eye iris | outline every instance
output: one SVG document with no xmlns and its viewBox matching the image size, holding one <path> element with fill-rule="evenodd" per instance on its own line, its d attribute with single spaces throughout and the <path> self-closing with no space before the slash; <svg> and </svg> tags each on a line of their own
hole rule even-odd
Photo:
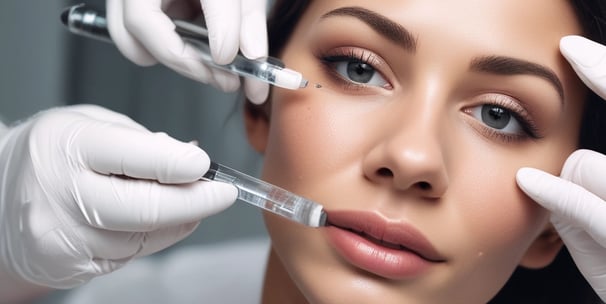
<svg viewBox="0 0 606 304">
<path fill-rule="evenodd" d="M 498 106 L 484 105 L 482 108 L 481 116 L 482 114 L 482 120 L 488 125 L 493 128 L 498 129 L 502 129 L 507 126 L 511 119 L 511 114 L 506 110 Z"/>
<path fill-rule="evenodd" d="M 374 74 L 374 69 L 371 65 L 361 62 L 351 62 L 347 64 L 347 73 L 351 80 L 360 83 L 365 83 L 369 82 Z"/>
</svg>

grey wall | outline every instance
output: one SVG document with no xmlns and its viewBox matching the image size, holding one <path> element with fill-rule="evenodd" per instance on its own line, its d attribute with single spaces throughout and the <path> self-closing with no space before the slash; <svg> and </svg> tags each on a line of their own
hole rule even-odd
<svg viewBox="0 0 606 304">
<path fill-rule="evenodd" d="M 176 138 L 184 141 L 197 140 L 214 160 L 253 175 L 257 175 L 261 158 L 249 148 L 244 136 L 241 115 L 241 106 L 238 94 L 225 94 L 213 88 L 187 79 L 161 66 L 139 67 L 122 57 L 113 45 L 74 36 L 65 30 L 59 20 L 61 9 L 77 1 L 3 0 L 0 4 L 0 37 L 2 44 L 0 51 L 1 76 L 0 87 L 0 112 L 6 121 L 12 121 L 26 117 L 40 110 L 65 104 L 90 103 L 100 105 L 125 114 L 153 131 L 163 131 Z M 182 244 L 211 242 L 227 239 L 261 235 L 265 233 L 259 210 L 238 201 L 234 206 L 223 213 L 204 220 L 199 229 Z M 102 8 L 105 1 L 84 1 Z"/>
<path fill-rule="evenodd" d="M 63 5 L 60 1 L 5 0 L 0 2 L 0 102 L 0 112 L 5 122 L 11 122 L 28 116 L 42 109 L 64 104 L 65 57 L 62 55 L 65 48 L 65 35 L 63 29 L 58 26 L 56 14 Z"/>
</svg>

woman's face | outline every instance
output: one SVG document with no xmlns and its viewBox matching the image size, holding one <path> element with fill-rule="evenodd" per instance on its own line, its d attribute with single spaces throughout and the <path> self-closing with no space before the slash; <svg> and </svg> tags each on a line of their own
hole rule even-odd
<svg viewBox="0 0 606 304">
<path fill-rule="evenodd" d="M 585 90 L 557 51 L 560 37 L 581 32 L 572 9 L 565 0 L 463 0 L 457 1 L 423 0 L 366 1 L 362 0 L 314 1 L 301 18 L 281 55 L 284 62 L 310 80 L 310 87 L 296 91 L 273 89 L 270 128 L 253 136 L 262 138 L 265 160 L 262 178 L 322 204 L 329 213 L 330 227 L 315 230 L 266 213 L 265 221 L 273 242 L 274 259 L 268 277 L 272 290 L 294 286 L 309 301 L 319 303 L 370 303 L 379 299 L 381 303 L 467 303 L 486 302 L 500 289 L 517 265 L 536 267 L 549 263 L 561 244 L 542 234 L 548 226 L 548 213 L 526 197 L 515 185 L 516 170 L 527 165 L 557 174 L 566 158 L 576 147 Z M 273 274 L 282 272 L 290 274 L 288 280 L 272 280 Z"/>
</svg>

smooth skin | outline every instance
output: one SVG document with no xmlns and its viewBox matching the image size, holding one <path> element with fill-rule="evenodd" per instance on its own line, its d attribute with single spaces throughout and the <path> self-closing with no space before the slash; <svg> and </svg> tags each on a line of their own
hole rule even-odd
<svg viewBox="0 0 606 304">
<path fill-rule="evenodd" d="M 575 151 L 586 89 L 560 54 L 557 46 L 561 37 L 582 32 L 573 11 L 566 1 L 486 1 L 470 0 L 451 2 L 417 1 L 314 1 L 298 24 L 281 56 L 287 64 L 324 87 L 293 92 L 277 89 L 272 92 L 271 121 L 246 117 L 251 144 L 265 156 L 262 178 L 321 203 L 330 211 L 354 210 L 377 214 L 388 222 L 406 222 L 422 232 L 445 260 L 412 277 L 398 280 L 358 268 L 337 251 L 324 229 L 313 229 L 293 224 L 269 214 L 264 217 L 273 242 L 265 282 L 264 303 L 300 302 L 327 303 L 368 303 L 380 298 L 382 303 L 485 303 L 500 289 L 517 266 L 541 267 L 549 264 L 562 246 L 549 223 L 549 213 L 531 200 L 516 186 L 515 173 L 520 167 L 535 167 L 556 175 L 569 154 Z M 414 49 L 388 38 L 370 25 L 369 18 L 334 12 L 341 7 L 363 7 L 407 29 L 415 39 Z M 356 60 L 367 61 L 376 72 L 366 84 L 352 83 L 360 75 L 348 74 L 346 66 Z M 482 115 L 482 109 L 514 113 L 504 127 Z M 529 67 L 541 66 L 542 72 L 511 72 L 511 67 Z M 509 73 L 484 59 L 496 57 L 516 60 L 501 60 Z M 327 57 L 334 62 L 327 66 L 320 62 Z"/>
</svg>

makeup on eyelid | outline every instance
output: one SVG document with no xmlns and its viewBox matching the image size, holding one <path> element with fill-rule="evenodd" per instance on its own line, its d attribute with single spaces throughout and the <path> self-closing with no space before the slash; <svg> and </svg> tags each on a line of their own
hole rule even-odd
<svg viewBox="0 0 606 304">
<path fill-rule="evenodd" d="M 380 70 L 389 69 L 388 62 L 369 50 L 351 46 L 347 47 L 339 47 L 326 51 L 313 52 L 319 67 L 317 71 L 307 71 L 307 75 L 318 77 L 315 88 L 323 88 L 322 92 L 335 93 L 335 97 L 350 96 L 357 99 L 366 96 L 366 100 L 377 101 L 382 98 L 389 98 L 393 93 L 393 75 L 383 76 Z M 471 125 L 483 136 L 506 143 L 523 142 L 530 139 L 539 141 L 543 136 L 543 131 L 532 112 L 527 109 L 527 104 L 509 95 L 506 91 L 513 86 L 513 92 L 520 91 L 525 91 L 525 89 L 518 89 L 519 80 L 506 81 L 507 85 L 503 85 L 502 77 L 509 76 L 498 76 L 497 80 L 491 80 L 489 83 L 493 83 L 485 93 L 468 93 L 474 96 L 470 101 L 465 101 L 464 112 L 475 120 Z M 532 96 L 529 100 L 537 100 L 537 96 Z M 522 76 L 524 81 L 527 82 L 526 76 Z M 493 84 L 497 81 L 499 85 Z"/>
<path fill-rule="evenodd" d="M 460 78 L 465 82 L 452 90 L 463 90 L 467 96 L 459 101 L 467 103 L 466 99 L 475 107 L 491 108 L 490 116 L 474 115 L 475 111 L 469 111 L 471 107 L 466 104 L 464 113 L 469 114 L 481 124 L 482 128 L 477 128 L 484 135 L 490 138 L 509 143 L 523 141 L 529 139 L 538 140 L 542 139 L 560 112 L 561 95 L 554 81 L 548 81 L 558 76 L 546 77 L 532 73 L 511 73 L 506 70 L 508 64 L 513 64 L 512 69 L 517 71 L 518 64 L 527 64 L 522 60 L 494 56 L 476 57 L 471 60 L 471 68 L 463 70 Z M 392 54 L 380 47 L 372 48 L 365 46 L 363 41 L 357 41 L 353 38 L 340 38 L 348 41 L 346 46 L 338 42 L 332 42 L 326 37 L 318 37 L 310 42 L 310 52 L 320 68 L 306 71 L 306 75 L 317 77 L 316 82 L 321 83 L 327 91 L 342 96 L 349 95 L 356 98 L 366 95 L 371 98 L 396 94 L 408 84 L 400 82 L 406 79 L 406 66 L 410 63 L 393 62 Z M 499 68 L 498 72 L 492 72 L 491 64 L 496 60 Z M 414 60 L 415 54 L 405 60 Z M 475 66 L 482 63 L 482 69 Z"/>
<path fill-rule="evenodd" d="M 493 55 L 489 51 L 470 54 L 468 67 L 463 65 L 459 79 L 464 83 L 451 88 L 465 110 L 461 111 L 476 121 L 472 125 L 479 134 L 492 140 L 504 143 L 511 143 L 541 140 L 553 127 L 561 112 L 562 92 L 558 73 L 552 71 L 553 67 L 539 60 L 528 59 L 514 55 Z M 332 16 L 321 21 L 308 38 L 305 48 L 313 63 L 298 68 L 307 76 L 315 88 L 322 88 L 321 94 L 329 94 L 328 99 L 343 100 L 344 96 L 349 101 L 375 102 L 395 97 L 403 92 L 410 92 L 411 84 L 418 72 L 414 70 L 415 58 L 422 55 L 413 51 L 415 47 L 403 49 L 401 44 L 395 45 L 388 41 L 377 45 L 368 43 L 370 35 L 377 35 L 368 25 L 358 22 L 343 22 L 345 18 Z M 343 33 L 342 26 L 352 26 L 356 30 Z M 487 101 L 480 97 L 492 95 Z"/>
<path fill-rule="evenodd" d="M 385 78 L 375 67 L 376 63 L 372 59 L 375 55 L 368 52 L 356 52 L 344 51 L 336 52 L 334 50 L 326 54 L 313 54 L 317 64 L 298 69 L 303 70 L 311 85 L 307 86 L 322 90 L 320 92 L 342 96 L 345 94 L 359 97 L 364 96 L 379 96 L 384 95 L 392 89 L 391 83 L 385 80 Z"/>
</svg>

